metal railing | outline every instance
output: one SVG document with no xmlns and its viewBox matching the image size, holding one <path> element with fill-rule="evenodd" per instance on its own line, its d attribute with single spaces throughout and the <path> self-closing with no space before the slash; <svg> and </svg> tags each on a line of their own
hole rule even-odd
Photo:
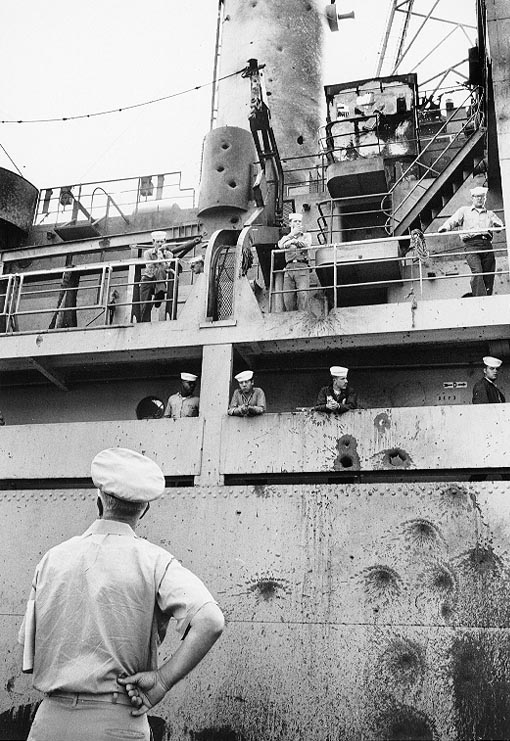
<svg viewBox="0 0 510 741">
<path fill-rule="evenodd" d="M 113 204 L 119 214 L 124 218 L 133 215 L 146 208 L 167 207 L 176 202 L 183 208 L 195 208 L 195 189 L 181 187 L 181 172 L 176 171 L 157 175 L 70 185 L 62 185 L 45 188 L 40 191 L 34 222 L 34 225 L 43 225 L 64 224 L 72 220 L 97 220 L 108 214 L 110 205 Z"/>
<path fill-rule="evenodd" d="M 408 161 L 415 158 L 417 151 L 425 152 L 424 161 L 429 157 L 435 157 L 434 146 L 444 141 L 443 153 L 452 142 L 452 138 L 460 139 L 461 129 L 465 134 L 472 122 L 474 109 L 480 110 L 481 104 L 470 92 L 468 100 L 465 96 L 465 88 L 462 88 L 463 96 L 457 95 L 458 101 L 454 109 L 432 111 L 428 108 L 417 110 L 418 130 L 417 138 L 407 136 L 404 141 L 407 150 L 407 154 L 399 150 L 398 155 L 388 150 L 388 144 L 379 137 L 379 131 L 375 115 L 367 118 L 374 119 L 373 133 L 378 135 L 378 140 L 364 143 L 361 137 L 354 150 L 347 139 L 352 139 L 352 132 L 337 133 L 331 132 L 331 127 L 321 126 L 317 131 L 318 151 L 300 156 L 282 158 L 285 180 L 285 196 L 290 197 L 304 189 L 310 193 L 326 191 L 328 166 L 333 162 L 349 161 L 353 156 L 362 160 L 378 155 L 387 156 L 397 161 L 404 155 Z M 332 124 L 344 124 L 348 122 L 361 122 L 361 117 L 349 119 L 340 119 Z M 427 127 L 432 127 L 441 124 L 441 130 L 433 134 L 427 132 Z M 469 100 L 469 106 L 464 106 L 465 101 Z"/>
<path fill-rule="evenodd" d="M 353 196 L 338 198 L 332 198 L 316 203 L 319 214 L 317 221 L 319 229 L 317 236 L 320 245 L 343 241 L 348 242 L 352 233 L 368 230 L 372 231 L 378 227 L 384 231 L 385 221 L 380 208 L 381 199 L 389 193 L 376 193 L 363 196 Z M 355 220 L 356 224 L 352 226 L 348 225 L 349 219 Z M 339 221 L 335 226 L 335 219 Z M 367 222 L 367 217 L 372 220 Z"/>
<path fill-rule="evenodd" d="M 435 134 L 430 138 L 417 156 L 402 173 L 398 179 L 394 182 L 388 193 L 381 201 L 381 209 L 387 217 L 386 230 L 388 234 L 393 234 L 396 227 L 400 223 L 395 216 L 396 212 L 404 207 L 411 199 L 415 198 L 416 191 L 420 189 L 424 192 L 429 187 L 425 180 L 438 177 L 445 168 L 445 156 L 447 161 L 453 158 L 453 149 L 459 148 L 459 140 L 467 141 L 477 131 L 483 126 L 484 121 L 483 96 L 473 99 L 473 95 L 470 91 L 463 102 L 463 106 L 468 106 L 469 114 L 458 130 L 452 133 L 447 130 L 452 122 L 459 122 L 457 111 L 453 110 Z M 414 175 L 419 174 L 412 187 L 399 202 L 395 203 L 393 196 L 398 187 L 412 175 Z M 440 148 L 440 152 L 433 152 L 433 146 L 443 139 L 446 145 Z M 451 152 L 452 156 L 448 157 Z"/>
<path fill-rule="evenodd" d="M 121 325 L 142 321 L 144 307 L 150 322 L 152 309 L 161 307 L 159 314 L 166 320 L 176 319 L 179 300 L 178 294 L 180 278 L 183 270 L 181 261 L 177 257 L 148 262 L 142 259 L 109 262 L 0 275 L 0 333 L 25 332 L 34 332 L 75 327 L 83 329 L 90 326 Z M 158 274 L 151 278 L 143 274 L 147 265 L 154 267 L 161 266 Z M 150 283 L 150 293 L 143 298 L 140 289 Z M 157 288 L 161 293 L 156 296 Z"/>
<path fill-rule="evenodd" d="M 285 266 L 285 249 L 273 250 L 271 256 L 271 273 L 269 291 L 269 311 L 283 311 L 284 296 L 302 291 L 308 295 L 323 289 L 329 309 L 350 304 L 342 302 L 343 294 L 372 289 L 397 289 L 390 298 L 386 293 L 385 300 L 376 303 L 399 303 L 409 301 L 409 297 L 426 299 L 438 297 L 424 290 L 427 282 L 471 280 L 474 274 L 470 270 L 441 273 L 441 264 L 447 261 L 464 262 L 467 256 L 480 254 L 481 249 L 469 249 L 467 242 L 458 250 L 435 251 L 431 253 L 412 248 L 412 236 L 402 236 L 334 243 L 308 249 L 309 261 Z M 284 279 L 286 273 L 291 273 L 306 270 L 309 275 L 309 285 L 301 288 L 285 288 Z M 313 260 L 317 250 L 332 249 L 332 259 L 317 265 Z M 478 276 L 510 276 L 508 265 L 503 269 L 478 272 Z M 447 236 L 444 232 L 425 233 L 426 244 L 436 243 Z M 346 248 L 350 251 L 353 247 L 366 250 L 368 256 L 346 257 Z M 492 247 L 493 255 L 507 257 L 507 246 Z M 385 278 L 362 279 L 362 274 L 377 272 L 386 272 Z M 395 255 L 376 254 L 376 250 L 388 247 L 394 245 Z M 467 231 L 448 232 L 448 235 L 460 237 L 473 234 Z M 440 298 L 459 297 L 457 292 L 451 296 L 440 295 Z M 504 227 L 490 230 L 494 232 L 506 231 Z M 317 278 L 314 285 L 313 272 Z M 466 295 L 470 292 L 466 284 Z M 375 303 L 367 299 L 367 303 Z M 390 277 L 392 273 L 397 277 Z"/>
<path fill-rule="evenodd" d="M 0 275 L 0 332 L 6 332 L 8 328 L 12 327 L 14 330 L 14 325 L 12 323 L 12 306 L 15 294 L 16 277 L 13 275 Z"/>
</svg>

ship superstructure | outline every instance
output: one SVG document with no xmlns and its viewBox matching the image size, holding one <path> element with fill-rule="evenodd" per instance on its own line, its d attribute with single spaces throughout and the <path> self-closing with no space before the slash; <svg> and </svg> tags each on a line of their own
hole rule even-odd
<svg viewBox="0 0 510 741">
<path fill-rule="evenodd" d="M 470 296 L 470 273 L 459 234 L 438 234 L 438 228 L 467 198 L 472 185 L 489 183 L 491 208 L 508 224 L 507 28 L 510 16 L 502 0 L 477 1 L 478 42 L 470 54 L 469 80 L 453 95 L 423 89 L 416 73 L 400 70 L 320 87 L 321 39 L 333 17 L 323 2 L 220 2 L 222 33 L 211 129 L 205 141 L 199 194 L 182 185 L 179 173 L 159 173 L 118 181 L 58 185 L 39 190 L 15 173 L 0 169 L 0 331 L 1 487 L 4 611 L 0 738 L 25 738 L 39 698 L 17 668 L 14 647 L 33 568 L 47 547 L 86 528 L 95 511 L 89 464 L 98 450 L 113 446 L 130 447 L 155 458 L 166 476 L 168 491 L 140 532 L 174 553 L 210 584 L 225 612 L 228 628 L 208 659 L 153 712 L 154 738 L 184 741 L 330 741 L 510 739 L 508 645 L 508 474 L 510 470 L 507 405 L 470 405 L 484 354 L 502 358 L 501 387 L 510 391 L 509 280 L 506 230 L 494 234 L 497 262 L 494 296 Z M 282 254 L 277 248 L 290 212 L 300 212 L 313 239 L 308 311 L 285 311 Z M 165 231 L 169 251 L 165 295 L 147 322 L 141 322 L 141 281 L 153 230 Z M 359 408 L 338 417 L 314 411 L 318 389 L 329 381 L 329 366 L 343 364 L 359 396 Z M 268 399 L 268 413 L 249 419 L 226 416 L 235 373 L 250 367 Z M 178 388 L 181 371 L 199 375 L 200 411 L 197 418 L 163 419 L 165 400 Z M 190 270 L 190 257 L 205 254 L 205 271 L 197 275 Z"/>
</svg>

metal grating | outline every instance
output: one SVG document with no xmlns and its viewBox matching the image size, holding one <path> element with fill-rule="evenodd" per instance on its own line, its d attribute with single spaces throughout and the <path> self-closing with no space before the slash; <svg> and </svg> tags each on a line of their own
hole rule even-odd
<svg viewBox="0 0 510 741">
<path fill-rule="evenodd" d="M 216 286 L 216 320 L 221 320 L 230 318 L 233 314 L 233 304 L 235 273 L 236 257 L 236 246 L 229 246 L 221 249 L 216 265 L 216 272 L 215 276 Z"/>
</svg>

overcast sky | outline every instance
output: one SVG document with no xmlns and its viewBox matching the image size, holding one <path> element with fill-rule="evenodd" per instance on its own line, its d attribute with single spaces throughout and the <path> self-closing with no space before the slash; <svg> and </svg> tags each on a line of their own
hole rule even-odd
<svg viewBox="0 0 510 741">
<path fill-rule="evenodd" d="M 132 105 L 179 92 L 211 81 L 217 10 L 217 0 L 121 0 L 87 0 L 78 3 L 65 0 L 0 0 L 1 46 L 0 119 L 20 120 L 72 116 Z M 209 127 L 211 89 L 209 85 L 201 90 L 134 110 L 77 121 L 50 123 L 0 123 L 0 142 L 27 179 L 40 187 L 183 170 L 183 186 L 197 186 L 202 139 Z M 343 21 L 339 33 L 327 34 L 325 82 L 333 83 L 373 76 L 391 0 L 346 0 L 337 3 L 338 12 L 356 11 L 356 20 Z M 461 13 L 473 16 L 474 0 L 441 0 L 441 13 L 458 20 Z M 425 12 L 433 6 L 432 0 L 417 0 L 414 5 Z M 4 152 L 0 150 L 0 166 L 15 170 Z"/>
</svg>

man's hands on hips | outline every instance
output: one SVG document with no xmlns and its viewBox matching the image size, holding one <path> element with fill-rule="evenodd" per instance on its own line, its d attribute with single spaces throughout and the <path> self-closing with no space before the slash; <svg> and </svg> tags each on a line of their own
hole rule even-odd
<svg viewBox="0 0 510 741">
<path fill-rule="evenodd" d="M 161 701 L 169 689 L 163 683 L 158 671 L 148 671 L 146 672 L 140 672 L 130 676 L 124 676 L 118 677 L 118 682 L 124 686 L 130 699 L 132 705 L 135 709 L 130 712 L 134 716 L 139 716 L 144 714 L 151 708 Z"/>
<path fill-rule="evenodd" d="M 134 709 L 130 712 L 134 716 L 140 716 L 161 701 L 167 692 L 184 677 L 200 662 L 220 636 L 224 626 L 224 618 L 217 604 L 213 602 L 206 602 L 191 618 L 185 639 L 181 641 L 175 653 L 156 671 L 139 672 L 129 676 L 121 675 L 117 680 L 120 685 L 124 686 Z"/>
</svg>

